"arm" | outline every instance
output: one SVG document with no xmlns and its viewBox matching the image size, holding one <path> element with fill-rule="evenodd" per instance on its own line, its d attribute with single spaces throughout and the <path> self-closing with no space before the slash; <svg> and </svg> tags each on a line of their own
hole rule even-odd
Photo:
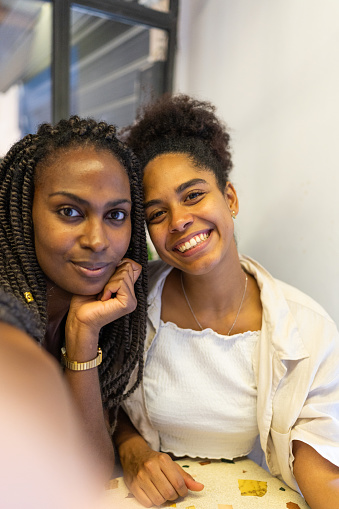
<svg viewBox="0 0 339 509">
<path fill-rule="evenodd" d="M 134 284 L 141 271 L 140 265 L 130 260 L 125 260 L 117 269 L 107 284 L 99 297 L 93 296 L 73 296 L 66 324 L 66 349 L 68 359 L 80 362 L 85 362 L 97 357 L 99 330 L 108 323 L 121 317 L 135 309 L 136 303 L 134 292 Z M 73 371 L 66 368 L 65 373 L 72 395 L 78 406 L 83 424 L 87 433 L 96 450 L 98 459 L 103 466 L 107 473 L 107 479 L 112 475 L 114 464 L 114 455 L 113 446 L 108 429 L 108 415 L 103 410 L 98 372 L 98 368 L 94 368 L 84 371 Z M 111 298 L 114 293 L 116 298 Z"/>
<path fill-rule="evenodd" d="M 173 501 L 179 497 L 187 495 L 189 489 L 193 491 L 201 491 L 204 487 L 201 483 L 197 482 L 165 453 L 158 452 L 151 449 L 146 442 L 134 427 L 129 418 L 124 411 L 119 409 L 118 424 L 114 434 L 115 442 L 117 446 L 124 474 L 124 479 L 127 486 L 140 503 L 146 507 L 151 507 L 153 504 L 158 506 L 169 500 Z"/>
<path fill-rule="evenodd" d="M 54 358 L 41 348 L 24 332 L 8 324 L 0 323 L 0 398 L 1 404 L 0 441 L 1 459 L 0 464 L 1 506 L 19 509 L 29 506 L 41 509 L 48 507 L 70 509 L 75 507 L 88 508 L 95 507 L 101 495 L 104 479 L 99 476 L 90 450 L 85 442 L 74 406 L 59 367 Z M 18 490 L 18 478 L 21 484 Z"/>
<path fill-rule="evenodd" d="M 70 390 L 80 412 L 81 422 L 96 452 L 97 460 L 103 468 L 105 472 L 105 478 L 109 479 L 113 471 L 114 463 L 114 453 L 111 438 L 108 430 L 109 426 L 108 417 L 104 411 L 102 406 L 99 380 L 97 367 L 86 371 L 80 372 L 72 371 L 66 368 L 65 371 L 65 376 L 69 385 Z M 96 353 L 91 356 L 87 356 L 87 360 L 96 357 Z M 77 354 L 76 360 L 81 362 L 83 360 Z"/>
<path fill-rule="evenodd" d="M 296 439 L 293 443 L 293 453 L 295 458 L 294 463 L 294 475 L 301 491 L 311 509 L 337 509 L 339 498 L 339 468 L 321 456 L 317 451 L 307 444 Z"/>
</svg>

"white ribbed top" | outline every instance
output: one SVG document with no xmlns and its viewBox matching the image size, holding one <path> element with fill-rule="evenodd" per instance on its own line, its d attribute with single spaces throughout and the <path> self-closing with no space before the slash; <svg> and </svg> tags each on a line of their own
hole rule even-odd
<svg viewBox="0 0 339 509">
<path fill-rule="evenodd" d="M 201 331 L 193 331 L 189 329 L 181 329 L 171 322 L 162 322 L 150 349 L 145 367 L 144 378 L 145 395 L 147 410 L 152 424 L 159 432 L 162 451 L 170 452 L 179 457 L 183 456 L 233 459 L 248 454 L 252 449 L 258 433 L 256 410 L 256 398 L 257 394 L 252 364 L 252 354 L 261 331 L 248 332 L 231 336 L 222 336 L 209 329 Z"/>
</svg>

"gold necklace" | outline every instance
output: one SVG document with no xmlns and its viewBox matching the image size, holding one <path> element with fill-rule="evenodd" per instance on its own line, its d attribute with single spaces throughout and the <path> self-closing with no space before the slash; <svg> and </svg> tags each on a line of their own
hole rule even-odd
<svg viewBox="0 0 339 509">
<path fill-rule="evenodd" d="M 247 288 L 248 278 L 246 274 L 245 275 L 245 285 L 244 290 L 240 304 L 234 321 L 232 325 L 227 334 L 227 336 L 229 336 L 234 327 L 237 320 L 244 301 L 245 296 Z M 186 293 L 184 286 L 182 272 L 181 273 L 181 284 L 182 290 L 188 306 L 190 310 L 192 315 L 200 329 L 203 330 L 202 326 L 198 320 L 193 310 L 189 300 Z"/>
</svg>

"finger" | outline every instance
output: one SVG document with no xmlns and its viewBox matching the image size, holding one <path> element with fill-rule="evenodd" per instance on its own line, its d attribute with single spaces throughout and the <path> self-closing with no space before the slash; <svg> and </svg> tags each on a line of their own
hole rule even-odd
<svg viewBox="0 0 339 509">
<path fill-rule="evenodd" d="M 133 282 L 135 283 L 139 277 L 142 271 L 142 268 L 140 264 L 139 267 L 136 269 L 133 268 Z"/>
<path fill-rule="evenodd" d="M 137 262 L 129 258 L 124 258 L 117 264 L 117 268 L 118 267 L 126 263 L 130 263 L 134 271 L 140 269 L 141 271 L 141 265 Z"/>
<path fill-rule="evenodd" d="M 133 271 L 131 264 L 127 263 L 129 264 L 124 264 L 123 268 L 120 269 L 116 272 L 113 275 L 105 286 L 104 290 L 100 293 L 100 300 L 104 301 L 110 299 L 112 296 L 112 294 L 116 294 L 120 291 L 124 291 L 128 286 L 130 295 L 135 296 L 134 289 L 134 285 L 140 274 L 142 269 L 140 265 Z M 128 285 L 125 288 L 124 284 Z"/>
<path fill-rule="evenodd" d="M 175 464 L 178 469 L 178 470 L 182 477 L 185 484 L 186 489 L 186 493 L 183 495 L 180 493 L 181 496 L 185 496 L 187 493 L 187 489 L 191 490 L 192 491 L 201 491 L 204 489 L 204 485 L 201 483 L 197 481 L 189 474 L 176 463 Z"/>
<path fill-rule="evenodd" d="M 187 474 L 189 476 L 184 478 L 187 488 L 191 491 L 201 491 L 204 489 L 204 485 L 203 484 L 199 482 L 194 480 L 192 477 Z"/>
<path fill-rule="evenodd" d="M 144 491 L 153 504 L 158 506 L 169 500 L 174 500 L 178 498 L 179 494 L 176 487 L 185 495 L 188 491 L 183 478 L 179 473 L 172 460 L 168 455 L 163 453 L 154 458 L 149 459 L 143 464 L 143 468 L 139 471 L 134 479 L 134 486 L 137 486 Z"/>
<path fill-rule="evenodd" d="M 141 266 L 138 264 L 133 265 L 128 261 L 126 261 L 120 265 L 119 266 L 111 277 L 109 281 L 115 281 L 121 279 L 125 279 L 129 278 L 132 287 L 141 271 Z"/>
<path fill-rule="evenodd" d="M 186 484 L 184 476 L 187 474 L 180 466 L 173 462 L 174 469 L 167 470 L 166 474 L 169 481 L 171 485 L 174 489 L 177 495 L 176 497 L 172 496 L 167 498 L 169 500 L 173 500 L 179 496 L 183 497 L 187 495 L 188 491 L 188 488 Z"/>
<path fill-rule="evenodd" d="M 145 476 L 145 472 L 142 473 L 140 472 L 137 477 L 134 481 L 129 487 L 130 490 L 140 503 L 144 505 L 145 507 L 158 506 L 162 505 L 167 499 L 163 497 L 158 488 L 146 474 Z"/>
<path fill-rule="evenodd" d="M 143 505 L 145 507 L 151 508 L 154 504 L 152 501 L 145 492 L 145 491 L 138 487 L 133 489 L 133 488 L 130 487 L 129 489 L 139 503 Z"/>
<path fill-rule="evenodd" d="M 164 475 L 161 483 L 158 478 L 156 481 L 148 483 L 147 486 L 142 486 L 142 490 L 144 491 L 146 497 L 151 501 L 152 505 L 160 506 L 170 499 L 172 501 L 178 498 L 178 494 L 175 490 L 173 486 L 169 482 Z"/>
<path fill-rule="evenodd" d="M 158 464 L 156 465 L 150 462 L 148 465 L 145 464 L 148 476 L 161 496 L 165 500 L 174 500 L 178 498 L 178 496 L 185 496 L 188 491 L 182 475 L 181 475 L 172 459 L 166 454 L 162 454 L 158 456 Z M 150 497 L 155 504 L 159 505 L 162 503 L 158 496 Z"/>
<path fill-rule="evenodd" d="M 134 297 L 134 281 L 133 272 L 130 264 L 127 264 L 120 268 L 112 275 L 110 279 L 106 284 L 102 292 L 100 300 L 104 301 L 110 299 L 113 294 L 124 294 L 129 295 Z"/>
<path fill-rule="evenodd" d="M 134 283 L 135 283 L 139 276 L 142 270 L 142 266 L 138 263 L 133 260 L 128 258 L 125 258 L 121 260 L 121 262 L 116 266 L 118 267 L 122 266 L 120 265 L 128 264 L 131 266 L 132 270 L 133 278 L 132 278 Z"/>
<path fill-rule="evenodd" d="M 133 286 L 131 289 L 129 285 L 126 281 L 121 281 L 118 287 L 114 285 L 113 289 L 110 284 L 105 290 L 103 295 L 101 299 L 102 304 L 106 306 L 107 311 L 111 310 L 113 312 L 114 310 L 118 311 L 120 309 L 124 314 L 132 312 L 136 308 L 137 304 L 137 300 L 135 296 Z"/>
</svg>

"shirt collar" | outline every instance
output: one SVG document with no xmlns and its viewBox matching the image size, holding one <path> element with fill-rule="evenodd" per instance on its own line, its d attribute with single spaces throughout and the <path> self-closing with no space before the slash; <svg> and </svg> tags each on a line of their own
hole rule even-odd
<svg viewBox="0 0 339 509">
<path fill-rule="evenodd" d="M 281 360 L 297 360 L 310 356 L 300 335 L 297 324 L 289 306 L 283 291 L 281 283 L 276 279 L 256 261 L 247 256 L 240 255 L 240 261 L 242 266 L 247 272 L 255 277 L 260 290 L 260 296 L 263 310 L 262 327 L 263 334 L 267 334 L 274 349 Z"/>
<path fill-rule="evenodd" d="M 268 336 L 272 346 L 281 360 L 298 360 L 309 356 L 299 332 L 298 327 L 284 294 L 280 282 L 276 279 L 256 261 L 249 257 L 244 255 L 239 255 L 240 262 L 244 270 L 255 277 L 260 290 L 260 294 L 263 310 L 262 329 L 262 333 Z M 161 304 L 161 296 L 164 284 L 166 278 L 173 268 L 161 260 L 157 260 L 149 263 L 149 284 L 148 307 L 148 315 L 149 323 L 154 330 L 154 334 L 149 334 L 145 346 L 146 352 L 151 344 L 160 326 Z"/>
</svg>

